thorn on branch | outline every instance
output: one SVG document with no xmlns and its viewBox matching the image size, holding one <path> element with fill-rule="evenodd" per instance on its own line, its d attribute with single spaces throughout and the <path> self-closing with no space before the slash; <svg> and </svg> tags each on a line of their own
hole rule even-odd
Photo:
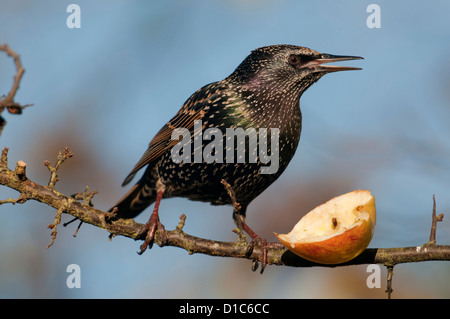
<svg viewBox="0 0 450 319">
<path fill-rule="evenodd" d="M 437 222 L 442 221 L 444 216 L 443 214 L 440 214 L 436 216 L 436 203 L 435 196 L 433 193 L 433 203 L 432 218 L 432 222 L 430 236 L 429 242 L 426 244 L 431 245 L 435 245 L 436 243 L 436 230 Z"/>
<path fill-rule="evenodd" d="M 80 220 L 79 224 L 78 225 L 73 235 L 73 237 L 76 237 L 78 232 L 81 227 L 81 226 L 83 223 L 84 222 Z M 74 218 L 69 221 L 65 223 L 63 223 L 63 227 L 65 227 L 72 223 L 73 222 L 77 220 L 79 220 L 79 219 L 80 218 L 76 217 Z"/>
<path fill-rule="evenodd" d="M 77 237 L 77 234 L 80 229 L 82 224 L 83 224 L 83 221 L 80 221 L 77 227 L 75 233 L 74 231 L 73 237 Z"/>
</svg>

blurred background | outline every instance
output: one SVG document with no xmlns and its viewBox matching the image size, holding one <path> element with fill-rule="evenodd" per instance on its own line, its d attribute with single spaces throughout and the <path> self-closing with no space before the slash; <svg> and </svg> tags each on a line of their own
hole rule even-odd
<svg viewBox="0 0 450 319">
<path fill-rule="evenodd" d="M 0 3 L 0 43 L 6 43 L 20 55 L 26 71 L 15 100 L 22 104 L 34 104 L 21 115 L 2 114 L 8 122 L 0 138 L 0 147 L 9 147 L 10 169 L 19 160 L 26 161 L 28 178 L 45 185 L 50 177 L 43 160 L 55 162 L 58 151 L 67 145 L 75 154 L 60 170 L 57 189 L 67 195 L 82 191 L 87 185 L 100 192 L 93 201 L 97 208 L 107 210 L 128 190 L 119 186 L 162 125 L 174 115 L 189 96 L 203 85 L 225 78 L 254 48 L 274 44 L 303 45 L 322 52 L 341 55 L 359 55 L 366 59 L 347 64 L 362 67 L 363 71 L 328 74 L 302 96 L 303 130 L 299 148 L 287 171 L 249 206 L 247 222 L 258 234 L 270 241 L 277 241 L 272 232 L 285 233 L 309 210 L 335 196 L 357 189 L 369 189 L 377 200 L 377 226 L 370 247 L 384 248 L 420 245 L 428 241 L 431 226 L 432 196 L 436 195 L 437 211 L 446 215 L 437 230 L 437 243 L 450 245 L 450 57 L 450 1 L 375 1 L 381 7 L 381 28 L 369 29 L 366 24 L 368 1 L 237 1 L 148 1 L 102 0 L 55 1 L 7 0 Z M 85 224 L 74 239 L 75 223 L 67 227 L 59 226 L 57 238 L 52 248 L 46 249 L 52 237 L 47 225 L 53 222 L 56 211 L 35 201 L 21 205 L 0 205 L 0 298 L 386 298 L 386 269 L 382 267 L 382 287 L 370 289 L 366 286 L 367 266 L 309 269 L 269 266 L 263 275 L 250 270 L 251 262 L 246 260 L 195 255 L 174 247 L 155 247 L 141 256 L 137 254 L 140 243 L 123 237 L 108 241 L 108 232 Z M 174 229 L 182 212 L 187 215 L 185 231 L 196 236 L 227 241 L 236 240 L 230 207 L 219 207 L 175 198 L 163 200 L 160 210 L 162 223 L 169 229 Z M 450 267 L 447 261 L 396 265 L 393 281 L 394 298 L 450 298 Z M 0 95 L 10 90 L 15 69 L 13 61 L 0 51 Z M 68 29 L 66 7 L 73 1 L 81 7 L 81 29 Z M 78 264 L 81 269 L 81 288 L 69 289 L 66 284 L 68 264 Z M 17 192 L 1 186 L 0 198 L 17 197 Z M 145 224 L 149 216 L 147 211 L 136 220 Z M 63 223 L 72 217 L 63 215 Z"/>
</svg>

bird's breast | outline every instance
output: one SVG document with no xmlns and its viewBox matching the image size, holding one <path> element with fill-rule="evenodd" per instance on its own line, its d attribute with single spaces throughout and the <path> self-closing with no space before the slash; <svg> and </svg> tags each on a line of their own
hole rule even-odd
<svg viewBox="0 0 450 319">
<path fill-rule="evenodd" d="M 202 122 L 197 127 L 202 131 L 191 131 L 188 140 L 183 146 L 178 146 L 177 152 L 167 152 L 158 163 L 158 174 L 167 187 L 167 192 L 174 196 L 188 197 L 193 200 L 205 201 L 220 205 L 230 203 L 230 198 L 220 181 L 225 180 L 234 188 L 238 200 L 242 203 L 249 203 L 277 179 L 286 168 L 294 155 L 299 142 L 301 130 L 301 113 L 297 104 L 298 112 L 265 115 L 270 121 L 255 121 L 250 114 L 252 110 L 243 106 L 242 102 L 236 99 L 234 108 L 211 108 L 214 112 L 204 117 Z"/>
</svg>

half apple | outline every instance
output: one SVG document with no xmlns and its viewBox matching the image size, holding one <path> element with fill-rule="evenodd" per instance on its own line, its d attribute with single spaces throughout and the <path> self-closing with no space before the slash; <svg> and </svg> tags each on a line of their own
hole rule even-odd
<svg viewBox="0 0 450 319">
<path fill-rule="evenodd" d="M 366 249 L 372 239 L 376 222 L 376 216 L 375 199 L 368 190 L 355 190 L 355 191 L 336 197 L 317 207 L 301 218 L 300 220 L 288 234 L 275 234 L 280 241 L 290 250 L 301 257 L 314 262 L 325 264 L 337 264 L 346 262 L 354 258 Z"/>
</svg>

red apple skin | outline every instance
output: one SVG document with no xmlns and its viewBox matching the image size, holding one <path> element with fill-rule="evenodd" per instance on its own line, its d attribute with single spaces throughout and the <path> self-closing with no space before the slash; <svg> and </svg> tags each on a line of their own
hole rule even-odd
<svg viewBox="0 0 450 319">
<path fill-rule="evenodd" d="M 285 240 L 282 236 L 275 234 L 282 243 L 293 252 L 299 256 L 310 261 L 323 264 L 337 264 L 346 262 L 354 258 L 367 248 L 372 238 L 373 232 L 373 225 L 370 220 L 368 221 L 362 221 L 361 224 L 351 228 L 343 233 L 322 241 L 317 242 L 291 243 Z"/>
</svg>

